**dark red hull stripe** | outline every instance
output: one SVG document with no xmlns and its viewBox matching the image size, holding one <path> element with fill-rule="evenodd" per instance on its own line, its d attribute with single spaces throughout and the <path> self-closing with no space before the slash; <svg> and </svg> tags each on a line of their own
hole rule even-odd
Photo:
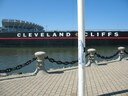
<svg viewBox="0 0 128 96">
<path fill-rule="evenodd" d="M 0 38 L 0 40 L 76 40 L 79 38 L 75 37 L 46 37 L 40 38 L 42 37 L 38 37 L 32 38 L 34 37 L 30 38 L 31 37 L 27 38 Z M 128 40 L 128 37 L 86 37 L 87 40 Z"/>
</svg>

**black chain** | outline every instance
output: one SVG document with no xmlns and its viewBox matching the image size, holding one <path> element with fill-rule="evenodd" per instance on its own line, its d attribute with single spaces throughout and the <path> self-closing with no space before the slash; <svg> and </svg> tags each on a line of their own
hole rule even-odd
<svg viewBox="0 0 128 96">
<path fill-rule="evenodd" d="M 126 54 L 128 54 L 128 53 L 125 49 L 124 52 Z"/>
<path fill-rule="evenodd" d="M 55 63 L 59 65 L 61 64 L 66 65 L 70 64 L 74 64 L 78 62 L 78 60 L 70 61 L 72 62 L 67 61 L 63 62 L 64 61 L 58 61 L 52 58 L 49 58 L 48 56 L 44 58 L 48 60 L 52 63 Z M 86 57 L 90 54 L 86 54 L 85 57 Z"/>
<path fill-rule="evenodd" d="M 86 57 L 90 54 L 89 53 L 84 56 Z"/>
<path fill-rule="evenodd" d="M 3 70 L 0 70 L 0 73 L 8 73 L 13 71 L 18 70 L 30 64 L 36 60 L 38 58 L 32 58 L 32 59 L 27 61 L 26 63 L 18 65 L 12 68 L 8 68 Z"/>
<path fill-rule="evenodd" d="M 48 60 L 52 63 L 55 63 L 60 65 L 61 64 L 67 65 L 70 64 L 74 64 L 78 62 L 78 60 L 70 61 L 72 62 L 67 61 L 63 62 L 64 61 L 56 61 L 55 59 L 51 58 L 50 59 L 48 56 L 44 58 Z"/>
<path fill-rule="evenodd" d="M 116 52 L 116 53 L 111 56 L 103 56 L 97 53 L 94 54 L 99 58 L 104 59 L 109 59 L 113 58 L 118 55 L 119 51 Z"/>
</svg>

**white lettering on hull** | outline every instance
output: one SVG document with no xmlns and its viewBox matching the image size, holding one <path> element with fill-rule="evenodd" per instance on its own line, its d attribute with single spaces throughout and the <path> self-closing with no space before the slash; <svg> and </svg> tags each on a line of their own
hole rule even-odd
<svg viewBox="0 0 128 96">
<path fill-rule="evenodd" d="M 73 32 L 69 33 L 71 32 L 59 32 L 61 33 L 57 32 L 47 32 L 33 33 L 35 32 L 31 33 L 33 32 L 29 33 L 25 32 L 27 33 L 17 33 L 16 36 L 20 38 L 21 37 L 25 38 L 29 38 L 36 37 L 34 38 L 38 37 L 42 37 L 40 38 L 47 37 L 77 37 L 78 33 Z M 85 35 L 87 37 L 118 37 L 119 35 L 119 33 L 117 32 L 86 32 Z"/>
</svg>

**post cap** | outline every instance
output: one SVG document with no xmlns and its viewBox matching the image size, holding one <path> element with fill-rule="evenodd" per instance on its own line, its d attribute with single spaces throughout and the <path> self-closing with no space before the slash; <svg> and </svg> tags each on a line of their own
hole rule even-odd
<svg viewBox="0 0 128 96">
<path fill-rule="evenodd" d="M 89 48 L 87 51 L 89 52 L 87 53 L 94 52 L 97 50 L 93 48 Z"/>
<path fill-rule="evenodd" d="M 39 51 L 40 52 L 36 52 L 35 55 L 36 57 L 41 55 L 45 55 L 45 52 Z"/>
<path fill-rule="evenodd" d="M 125 50 L 125 47 L 118 47 L 118 50 Z"/>
<path fill-rule="evenodd" d="M 44 60 L 45 52 L 40 51 L 35 53 L 35 57 L 37 57 L 37 61 L 40 62 L 42 62 Z"/>
</svg>

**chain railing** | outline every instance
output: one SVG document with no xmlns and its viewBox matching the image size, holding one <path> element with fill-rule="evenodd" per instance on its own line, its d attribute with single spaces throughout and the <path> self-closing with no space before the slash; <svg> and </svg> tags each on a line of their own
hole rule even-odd
<svg viewBox="0 0 128 96">
<path fill-rule="evenodd" d="M 56 60 L 47 56 L 46 58 L 45 56 L 45 59 L 50 61 L 51 63 L 55 63 L 59 65 L 61 64 L 66 65 L 70 64 L 74 64 L 78 62 L 78 60 L 70 61 L 72 62 L 66 61 L 64 62 L 59 60 L 59 61 Z"/>
<path fill-rule="evenodd" d="M 18 70 L 30 64 L 36 60 L 37 60 L 38 64 L 37 65 L 37 70 L 43 70 L 45 69 L 44 64 L 43 65 L 44 60 L 48 60 L 49 62 L 58 64 L 59 65 L 63 65 L 61 64 L 65 65 L 74 64 L 78 62 L 78 60 L 68 61 L 55 60 L 55 59 L 48 56 L 45 56 L 45 52 L 39 51 L 40 52 L 36 52 L 35 55 L 36 58 L 31 58 L 33 59 L 29 60 L 26 62 L 22 64 L 18 65 L 14 67 L 1 70 L 0 69 L 0 73 L 8 73 L 13 71 Z M 95 51 L 97 50 L 93 48 L 91 48 L 87 50 L 88 54 L 85 55 L 85 58 L 88 57 L 87 64 L 84 66 L 88 66 L 92 64 L 90 63 L 96 63 L 95 56 L 97 56 L 99 58 L 109 60 L 107 59 L 111 59 L 117 56 L 118 54 L 119 60 L 122 60 L 124 52 L 126 54 L 128 54 L 128 53 L 125 49 L 125 47 L 118 47 L 118 51 L 112 55 L 110 56 L 103 56 Z"/>
<path fill-rule="evenodd" d="M 125 49 L 124 52 L 124 53 L 128 55 L 128 53 Z"/>
<path fill-rule="evenodd" d="M 99 61 L 97 61 L 95 57 L 97 57 L 101 59 L 103 59 L 103 61 L 100 62 L 102 62 L 106 62 L 104 60 L 107 60 L 106 64 L 108 62 L 114 62 L 121 61 L 124 57 L 125 54 L 128 54 L 128 53 L 125 49 L 125 47 L 118 47 L 118 51 L 113 54 L 114 55 L 108 56 L 104 56 L 96 52 L 96 49 L 92 48 L 91 48 L 87 50 L 89 54 L 88 59 L 88 61 L 86 65 L 84 66 L 91 66 L 89 65 L 94 64 L 98 65 L 100 63 Z M 113 58 L 117 57 L 116 59 L 112 60 Z M 102 65 L 101 63 L 100 65 Z"/>
<path fill-rule="evenodd" d="M 62 61 L 58 60 L 58 61 L 54 59 L 47 56 L 46 55 L 45 59 L 50 61 L 51 63 L 55 63 L 59 65 L 63 64 L 64 65 L 74 64 L 78 62 L 78 60 L 74 60 L 69 62 L 70 61 Z M 85 57 L 86 57 L 90 54 L 86 54 Z"/>
<path fill-rule="evenodd" d="M 119 51 L 117 51 L 117 52 L 110 56 L 104 56 L 97 53 L 94 54 L 99 58 L 104 59 L 111 59 L 115 57 L 119 54 Z"/>
<path fill-rule="evenodd" d="M 5 70 L 0 70 L 0 73 L 8 73 L 13 71 L 18 70 L 30 64 L 36 60 L 38 58 L 32 58 L 32 59 L 27 61 L 27 62 L 24 63 L 11 68 L 3 69 Z"/>
</svg>

